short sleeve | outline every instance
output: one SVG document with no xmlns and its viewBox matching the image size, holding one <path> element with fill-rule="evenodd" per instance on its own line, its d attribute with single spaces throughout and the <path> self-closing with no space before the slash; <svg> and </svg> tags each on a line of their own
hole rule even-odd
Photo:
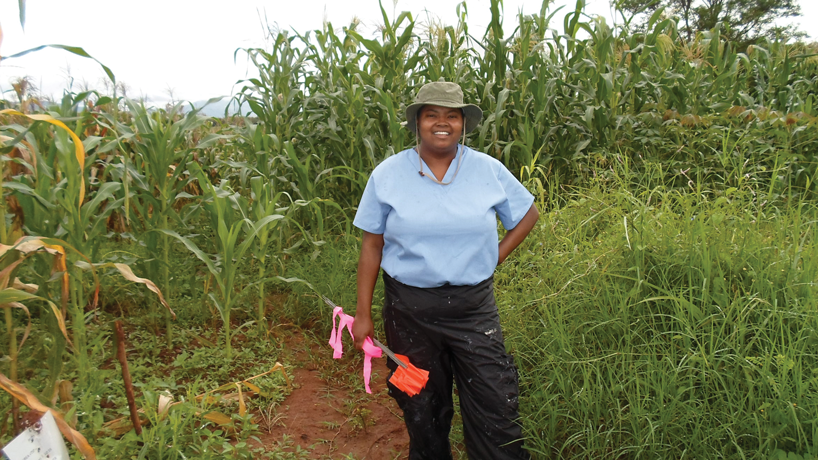
<svg viewBox="0 0 818 460">
<path fill-rule="evenodd" d="M 390 206 L 382 202 L 378 195 L 377 188 L 373 174 L 369 178 L 357 210 L 353 223 L 353 225 L 367 232 L 375 234 L 383 234 L 385 230 L 387 216 L 390 210 Z"/>
<path fill-rule="evenodd" d="M 507 230 L 511 230 L 521 221 L 531 207 L 534 202 L 534 197 L 504 165 L 500 164 L 498 170 L 498 179 L 505 193 L 505 200 L 495 206 L 495 210 L 503 226 Z"/>
</svg>

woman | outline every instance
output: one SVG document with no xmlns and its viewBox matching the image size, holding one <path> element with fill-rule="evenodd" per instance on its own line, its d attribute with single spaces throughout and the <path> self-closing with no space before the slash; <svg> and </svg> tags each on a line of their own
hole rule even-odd
<svg viewBox="0 0 818 460">
<path fill-rule="evenodd" d="M 416 133 L 417 146 L 392 156 L 375 168 L 367 184 L 353 224 L 364 231 L 357 276 L 358 297 L 353 332 L 356 347 L 361 349 L 366 336 L 375 336 L 370 308 L 379 270 L 382 266 L 385 294 L 383 317 L 388 346 L 396 353 L 406 355 L 414 365 L 429 372 L 428 384 L 412 398 L 388 383 L 390 394 L 402 408 L 410 439 L 410 459 L 451 459 L 449 434 L 453 413 L 452 380 L 457 381 L 466 449 L 470 459 L 495 459 L 527 458 L 518 421 L 518 380 L 512 357 L 506 353 L 493 294 L 493 271 L 526 237 L 539 217 L 533 197 L 499 161 L 457 142 L 478 125 L 483 113 L 476 105 L 464 104 L 462 90 L 456 83 L 436 82 L 422 86 L 414 103 L 406 108 L 407 128 Z M 498 245 L 497 216 L 508 231 Z M 396 364 L 388 363 L 394 373 Z"/>
</svg>

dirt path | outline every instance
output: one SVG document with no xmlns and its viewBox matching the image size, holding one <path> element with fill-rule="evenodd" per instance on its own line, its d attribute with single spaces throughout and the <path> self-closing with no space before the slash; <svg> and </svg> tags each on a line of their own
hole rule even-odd
<svg viewBox="0 0 818 460">
<path fill-rule="evenodd" d="M 341 360 L 333 360 L 330 347 L 322 346 L 296 332 L 284 339 L 292 353 L 294 390 L 276 409 L 274 414 L 267 414 L 267 423 L 259 437 L 265 447 L 288 446 L 283 450 L 295 452 L 299 449 L 310 453 L 298 458 L 322 459 L 352 458 L 360 460 L 401 459 L 408 458 L 408 438 L 400 409 L 388 395 L 385 380 L 388 373 L 384 358 L 373 360 L 372 396 L 365 393 L 361 373 L 361 360 L 345 355 Z"/>
</svg>

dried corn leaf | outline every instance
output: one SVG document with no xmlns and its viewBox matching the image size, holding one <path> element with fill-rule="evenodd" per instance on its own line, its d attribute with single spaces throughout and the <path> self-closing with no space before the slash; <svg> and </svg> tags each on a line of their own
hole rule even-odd
<svg viewBox="0 0 818 460">
<path fill-rule="evenodd" d="M 38 284 L 27 283 L 23 283 L 19 278 L 15 277 L 12 284 L 13 288 L 27 292 L 31 294 L 36 293 L 39 288 Z"/>
<path fill-rule="evenodd" d="M 8 279 L 12 271 L 21 263 L 26 259 L 22 258 L 17 260 L 10 264 L 2 270 L 0 272 L 0 281 L 2 284 L 0 287 L 4 288 L 8 286 Z"/>
<path fill-rule="evenodd" d="M 9 157 L 13 159 L 17 158 L 23 161 L 26 167 L 28 168 L 36 174 L 37 170 L 37 162 L 32 154 L 34 150 L 31 144 L 22 138 L 9 155 Z M 9 136 L 0 135 L 0 145 L 6 146 L 6 143 L 15 139 Z M 1 31 L 0 33 L 0 41 L 2 40 Z"/>
<path fill-rule="evenodd" d="M 260 388 L 257 386 L 249 382 L 243 382 L 243 384 L 249 388 L 252 392 L 256 394 L 260 394 L 262 392 Z"/>
<path fill-rule="evenodd" d="M 58 325 L 66 340 L 69 346 L 73 349 L 73 344 L 70 339 L 66 328 L 64 316 L 60 309 L 53 302 L 47 301 L 52 310 L 53 315 L 57 319 Z"/>
<path fill-rule="evenodd" d="M 210 421 L 223 426 L 232 424 L 232 419 L 228 416 L 218 412 L 212 411 L 204 414 L 202 417 Z"/>
<path fill-rule="evenodd" d="M 208 392 L 195 396 L 194 400 L 208 404 L 215 404 L 219 402 L 226 402 L 239 401 L 239 414 L 243 416 L 247 413 L 245 398 L 255 394 L 261 394 L 259 386 L 250 383 L 250 381 L 280 370 L 289 389 L 291 384 L 282 364 L 277 362 L 270 370 L 241 381 L 233 382 L 221 386 Z M 103 424 L 103 429 L 120 436 L 130 431 L 133 427 L 129 417 L 122 417 Z M 233 422 L 232 417 L 216 411 L 210 411 L 196 414 L 207 420 L 229 429 Z M 161 395 L 157 410 L 160 415 L 166 414 L 170 407 L 183 403 L 180 401 L 171 403 L 172 397 L 168 395 Z M 221 395 L 215 393 L 233 388 L 237 388 L 237 393 L 232 393 Z M 143 425 L 149 424 L 147 418 L 139 417 Z M 251 391 L 242 391 L 241 385 L 247 386 Z"/>
<path fill-rule="evenodd" d="M 73 345 L 70 340 L 65 324 L 63 316 L 55 304 L 47 299 L 24 291 L 12 288 L 8 288 L 0 290 L 0 304 L 15 304 L 14 307 L 24 309 L 28 315 L 28 309 L 19 304 L 20 301 L 31 300 L 41 300 L 47 302 L 51 308 L 54 315 L 63 334 L 69 345 L 73 348 Z M 28 335 L 28 331 L 30 328 L 30 323 L 28 327 L 23 342 Z"/>
<path fill-rule="evenodd" d="M 62 246 L 44 243 L 41 239 L 34 237 L 23 237 L 15 244 L 14 248 L 18 251 L 27 254 L 38 251 L 42 249 L 51 254 L 56 255 L 65 255 L 65 250 Z"/>
<path fill-rule="evenodd" d="M 223 402 L 232 403 L 240 400 L 241 397 L 239 393 L 230 393 L 228 394 L 213 396 L 208 397 L 207 401 L 215 403 L 218 402 Z M 254 395 L 257 393 L 250 391 L 245 391 L 241 393 L 245 397 L 249 397 Z"/>
<path fill-rule="evenodd" d="M 10 380 L 0 372 L 0 386 L 12 396 L 20 401 L 28 407 L 43 413 L 48 411 L 52 413 L 61 432 L 78 450 L 86 459 L 95 460 L 96 458 L 95 452 L 83 435 L 69 426 L 64 419 L 62 414 L 44 405 L 31 393 L 23 386 Z"/>
<path fill-rule="evenodd" d="M 104 424 L 100 433 L 101 434 L 108 433 L 112 433 L 116 436 L 121 436 L 133 429 L 133 424 L 129 416 L 112 420 Z M 150 425 L 150 420 L 140 411 L 137 413 L 139 414 L 140 422 L 143 427 Z"/>
<path fill-rule="evenodd" d="M 163 393 L 159 395 L 159 399 L 158 403 L 157 412 L 160 418 L 166 415 L 169 409 L 172 405 L 173 398 L 171 395 Z"/>
<path fill-rule="evenodd" d="M 60 244 L 47 243 L 44 238 L 38 237 L 25 236 L 17 240 L 13 246 L 9 246 L 0 244 L 0 257 L 9 250 L 14 249 L 26 255 L 29 255 L 40 250 L 44 250 L 49 253 L 55 256 L 52 269 L 52 274 L 57 273 L 61 273 L 62 279 L 61 281 L 62 309 L 63 316 L 67 309 L 67 304 L 69 296 L 69 278 L 66 265 L 66 249 Z M 61 240 L 47 239 L 50 241 L 59 241 Z"/>
<path fill-rule="evenodd" d="M 238 393 L 239 407 L 239 415 L 243 417 L 246 413 L 246 406 L 242 392 L 241 387 L 241 385 L 237 383 L 236 385 Z"/>
<path fill-rule="evenodd" d="M 245 384 L 260 377 L 270 374 L 277 370 L 280 370 L 284 378 L 289 390 L 291 388 L 291 384 L 282 364 L 277 362 L 270 370 L 241 381 L 233 382 L 223 385 L 215 389 L 196 396 L 195 399 L 200 402 L 204 398 L 208 398 L 208 401 L 211 401 L 211 394 L 217 392 L 231 389 L 238 384 Z M 257 393 L 261 392 L 257 386 L 254 385 L 250 388 Z"/>
<path fill-rule="evenodd" d="M 129 266 L 121 263 L 115 263 L 113 264 L 128 281 L 145 284 L 148 289 L 157 294 L 161 303 L 165 306 L 175 319 L 176 315 L 170 307 L 160 290 L 155 284 L 155 283 L 148 279 L 139 277 L 134 274 Z"/>
<path fill-rule="evenodd" d="M 281 372 L 281 373 L 284 378 L 289 390 L 291 388 L 291 384 L 288 376 L 282 364 L 277 362 L 270 370 L 260 374 L 253 376 L 238 383 L 241 383 L 247 385 L 252 389 L 258 393 L 261 393 L 260 389 L 256 386 L 249 383 L 249 382 L 265 375 L 271 374 L 277 370 Z"/>
<path fill-rule="evenodd" d="M 151 280 L 136 276 L 128 265 L 120 263 L 105 263 L 89 264 L 86 262 L 77 262 L 76 265 L 82 268 L 95 267 L 112 267 L 117 269 L 126 280 L 133 282 L 143 284 L 151 291 L 157 295 L 161 303 L 171 314 L 174 319 L 176 318 L 176 314 L 170 307 L 159 288 Z"/>
</svg>

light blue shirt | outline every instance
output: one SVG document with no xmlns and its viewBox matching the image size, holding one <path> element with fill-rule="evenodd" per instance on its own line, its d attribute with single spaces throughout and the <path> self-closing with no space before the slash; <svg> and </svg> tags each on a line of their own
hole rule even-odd
<svg viewBox="0 0 818 460">
<path fill-rule="evenodd" d="M 492 276 L 499 259 L 497 221 L 498 216 L 505 229 L 513 229 L 525 215 L 533 203 L 534 197 L 507 169 L 502 163 L 489 156 L 466 147 L 458 152 L 441 182 L 448 182 L 454 176 L 459 157 L 463 155 L 460 170 L 450 185 L 441 185 L 419 174 L 418 153 L 413 149 L 405 150 L 384 160 L 372 173 L 362 196 L 353 224 L 364 231 L 385 236 L 381 267 L 396 280 L 407 285 L 424 288 L 446 285 L 474 285 Z M 432 173 L 425 161 L 423 167 L 426 174 Z"/>
</svg>

